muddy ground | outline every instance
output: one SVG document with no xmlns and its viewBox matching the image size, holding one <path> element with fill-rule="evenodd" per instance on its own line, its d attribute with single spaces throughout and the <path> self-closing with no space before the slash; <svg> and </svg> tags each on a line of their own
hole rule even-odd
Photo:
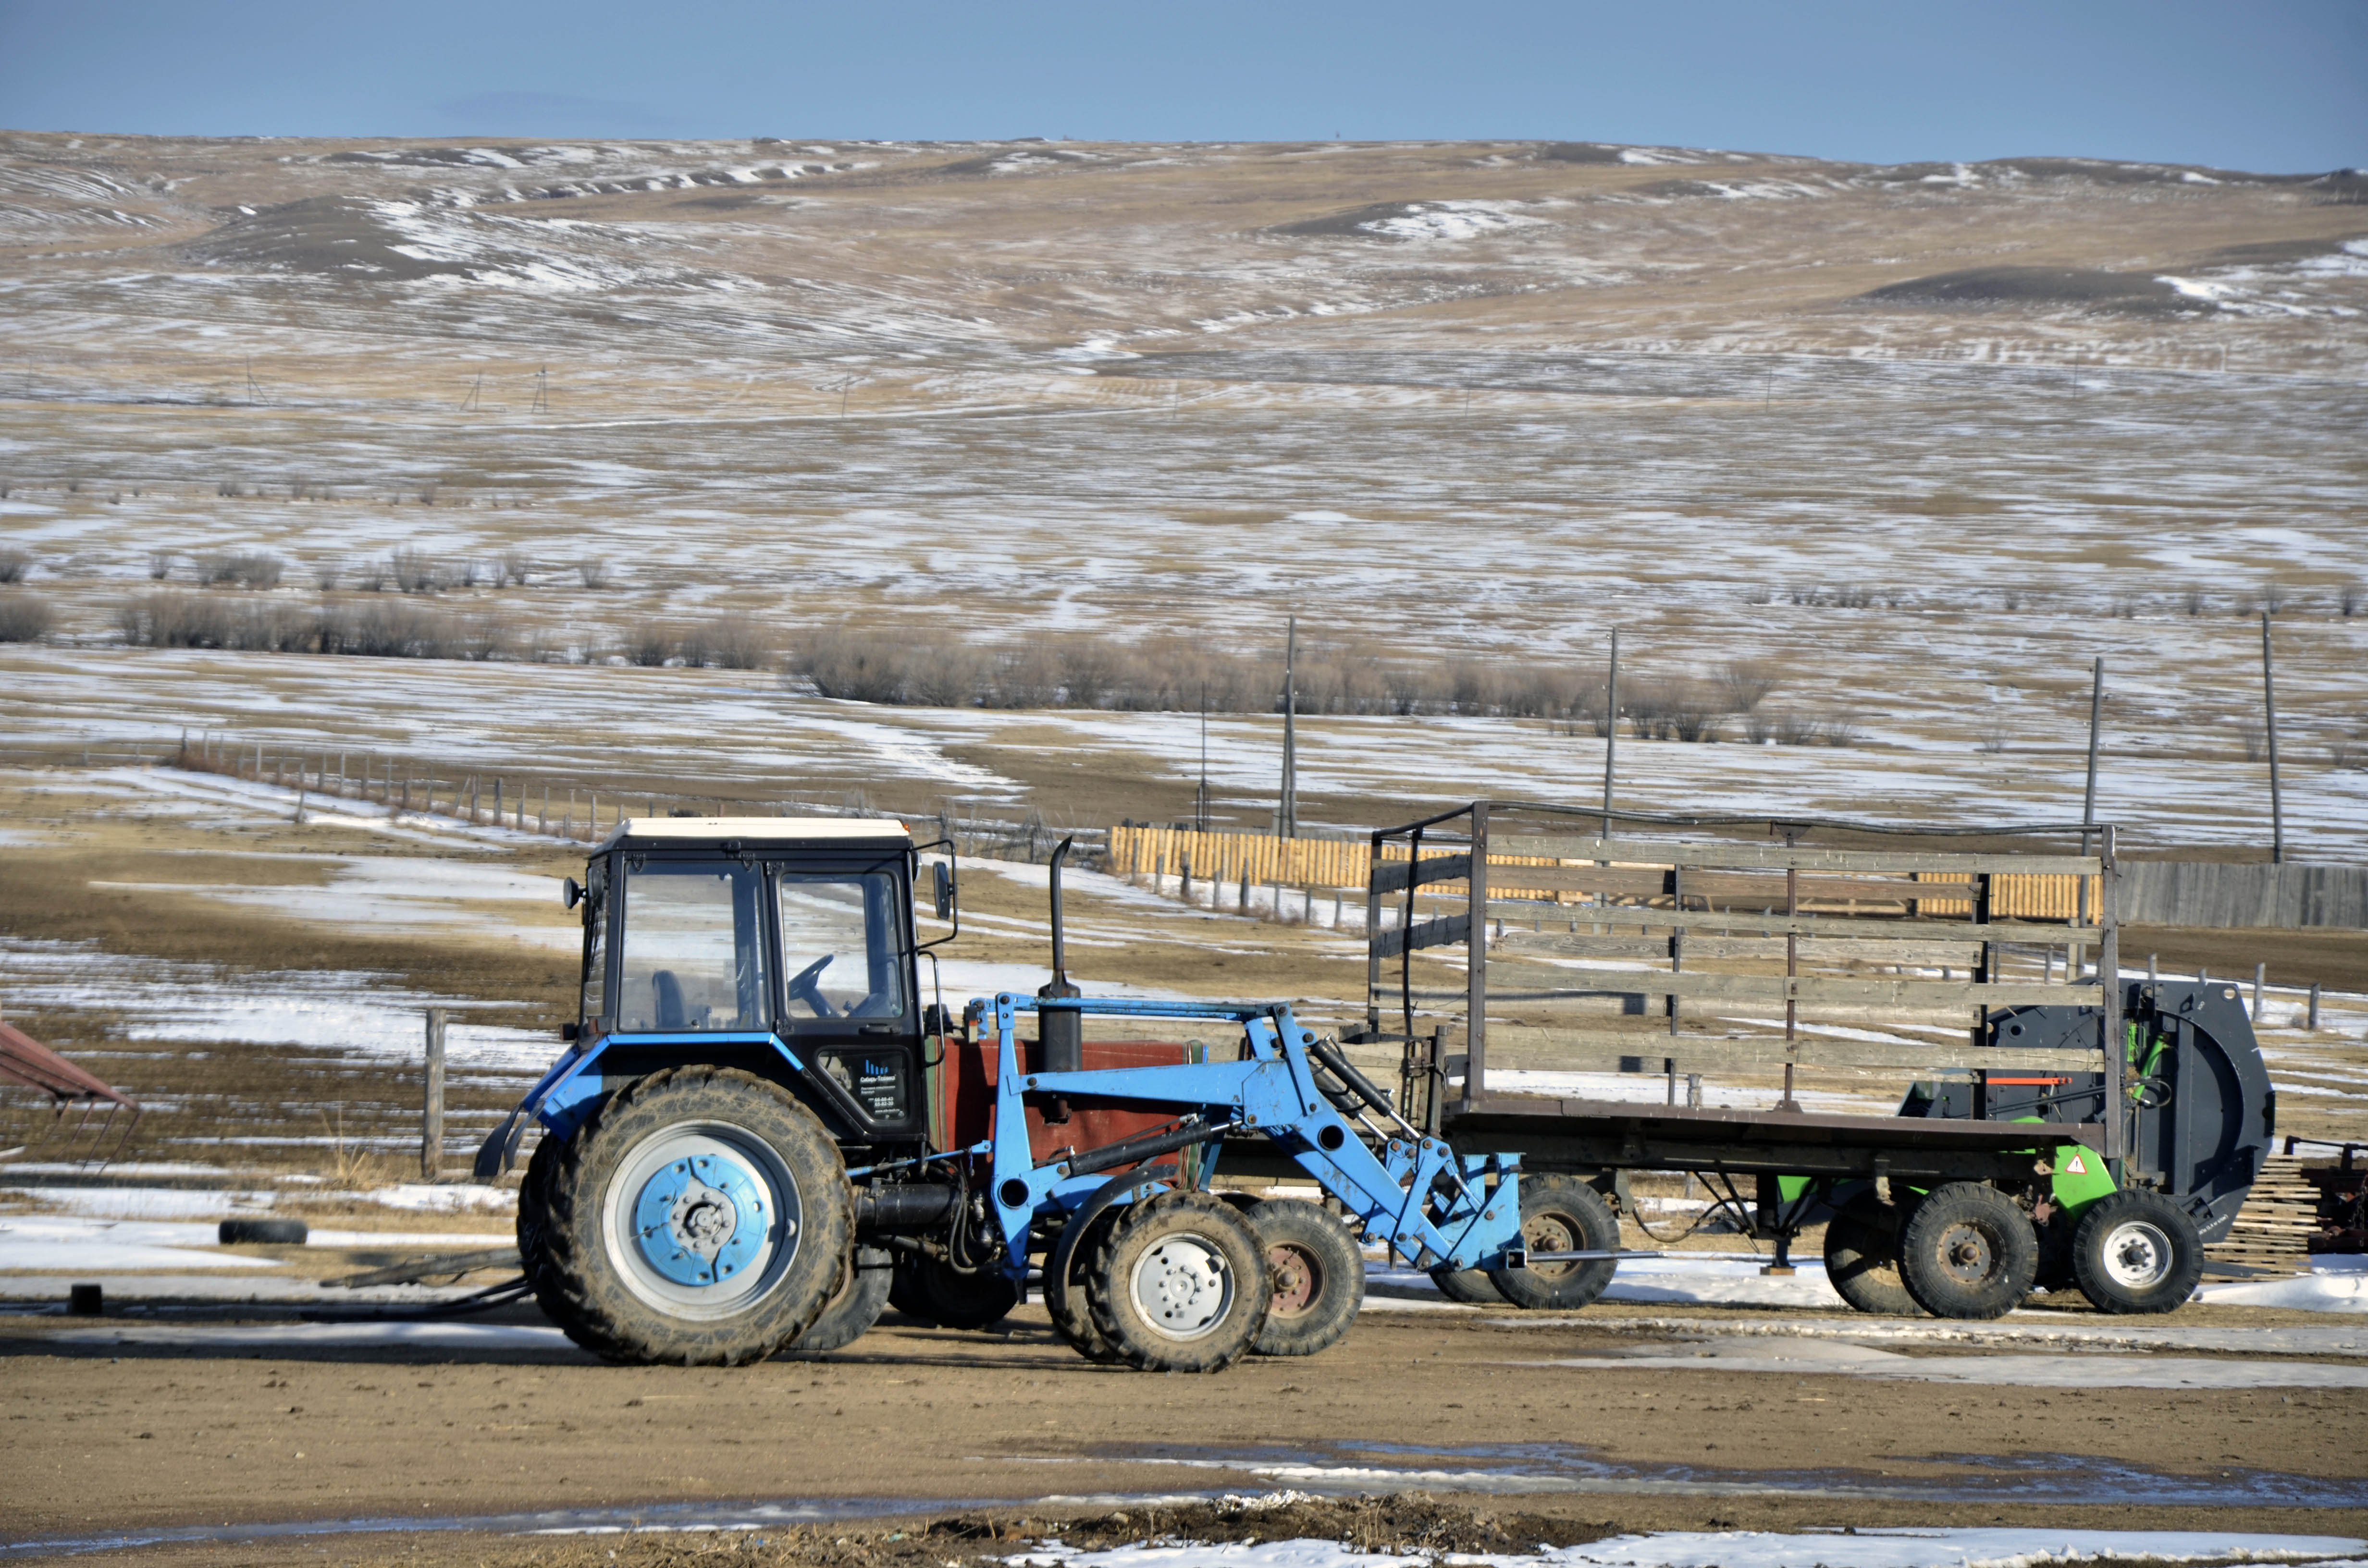
<svg viewBox="0 0 2368 1568">
<path fill-rule="evenodd" d="M 1551 1513 L 1574 1540 L 1614 1529 L 1994 1522 L 2357 1532 L 2368 1529 L 2368 1392 L 2329 1389 L 2172 1391 L 1949 1385 L 1813 1375 L 1552 1369 L 1532 1363 L 1635 1344 L 1611 1321 L 1513 1327 L 1483 1313 L 1441 1309 L 1370 1312 L 1346 1342 L 1315 1360 L 1251 1359 L 1217 1377 L 1150 1376 L 1088 1364 L 1058 1344 L 1033 1306 L 997 1334 L 963 1334 L 890 1321 L 850 1349 L 819 1362 L 776 1361 L 738 1370 L 601 1367 L 564 1347 L 476 1350 L 164 1345 L 55 1337 L 90 1324 L 21 1318 L 1 1329 L 0 1539 L 290 1519 L 420 1519 L 718 1500 L 869 1501 L 878 1514 L 1076 1519 L 1167 1494 L 1404 1489 L 1408 1469 L 1437 1493 L 1562 1485 L 1590 1490 L 1480 1500 L 1484 1512 Z M 578 1546 L 484 1545 L 442 1537 L 328 1547 L 358 1560 L 575 1562 Z M 246 1546 L 175 1547 L 163 1561 L 272 1561 Z M 836 1560 L 806 1531 L 796 1560 Z M 2283 1495 L 2335 1506 L 2259 1506 Z"/>
</svg>

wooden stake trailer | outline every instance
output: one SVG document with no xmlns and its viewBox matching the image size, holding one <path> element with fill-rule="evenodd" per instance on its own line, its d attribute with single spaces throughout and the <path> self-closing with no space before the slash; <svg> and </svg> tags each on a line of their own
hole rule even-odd
<svg viewBox="0 0 2368 1568">
<path fill-rule="evenodd" d="M 1349 1042 L 1401 1048 L 1403 1098 L 1414 1119 L 1461 1146 L 1520 1153 L 1525 1169 L 1577 1172 L 1621 1203 L 1633 1170 L 1691 1172 L 1785 1264 L 1803 1227 L 1828 1220 L 1827 1260 L 1845 1296 L 1864 1309 L 1986 1317 L 2010 1309 L 2033 1284 L 2082 1287 L 2110 1311 L 2168 1311 L 2192 1291 L 2204 1242 L 2224 1234 L 2268 1149 L 2274 1100 L 2233 989 L 2100 981 L 2119 975 L 2114 828 L 2100 824 L 1926 831 L 1813 819 L 1673 817 L 1485 801 L 1372 835 L 1366 1025 Z M 1815 1114 L 1800 1105 L 1804 1080 L 1910 1079 L 1897 1115 Z M 2061 878 L 2077 891 L 2066 921 L 1994 915 L 2009 879 Z M 1659 1075 L 1661 1102 L 1570 1093 L 1574 1073 Z M 1702 1083 L 1764 1083 L 1766 1108 L 1702 1106 Z M 1980 841 L 1978 851 L 1930 847 L 1951 839 Z"/>
</svg>

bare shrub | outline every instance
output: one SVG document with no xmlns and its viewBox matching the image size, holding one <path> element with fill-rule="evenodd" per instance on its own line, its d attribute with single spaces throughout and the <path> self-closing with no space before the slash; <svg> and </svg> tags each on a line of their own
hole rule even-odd
<svg viewBox="0 0 2368 1568">
<path fill-rule="evenodd" d="M 148 560 L 148 575 L 152 581 L 164 581 L 169 578 L 173 564 L 173 557 L 170 551 L 159 550 L 150 552 Z"/>
<path fill-rule="evenodd" d="M 2201 617 L 2206 613 L 2208 603 L 2205 596 L 2201 590 L 2190 588 L 2182 596 L 2182 607 L 2186 614 L 2192 618 Z"/>
<path fill-rule="evenodd" d="M 1060 692 L 1060 662 L 1055 651 L 1042 640 L 1031 640 L 1003 652 L 994 663 L 987 684 L 986 699 L 988 706 L 1011 709 L 1035 709 L 1054 706 Z"/>
<path fill-rule="evenodd" d="M 0 594 L 0 642 L 29 642 L 38 641 L 47 633 L 53 622 L 52 611 L 46 602 L 25 593 Z"/>
<path fill-rule="evenodd" d="M 0 584 L 13 585 L 22 582 L 31 570 L 32 559 L 29 553 L 19 548 L 0 549 Z"/>
<path fill-rule="evenodd" d="M 276 555 L 259 552 L 233 552 L 209 555 L 200 559 L 198 565 L 199 581 L 210 586 L 233 585 L 252 590 L 266 590 L 278 587 L 286 564 Z"/>
<path fill-rule="evenodd" d="M 2271 584 L 2263 587 L 2255 597 L 2255 605 L 2258 612 L 2275 615 L 2290 602 L 2290 594 L 2283 585 Z"/>
<path fill-rule="evenodd" d="M 1976 744 L 1980 752 L 1992 755 L 2004 754 L 2009 748 L 2009 740 L 2006 727 L 2002 720 L 1994 719 L 1989 722 Z"/>
<path fill-rule="evenodd" d="M 520 551 L 503 553 L 499 560 L 500 581 L 521 587 L 529 586 L 530 574 L 535 568 L 531 558 Z"/>
<path fill-rule="evenodd" d="M 128 644 L 161 648 L 214 648 L 229 646 L 233 634 L 234 615 L 229 603 L 220 598 L 173 592 L 147 594 L 122 601 L 118 608 L 116 620 Z"/>
<path fill-rule="evenodd" d="M 1857 609 L 1870 608 L 1875 601 L 1874 591 L 1865 586 L 1851 585 L 1831 590 L 1827 601 L 1838 608 Z"/>
<path fill-rule="evenodd" d="M 388 558 L 387 569 L 399 590 L 406 594 L 437 592 L 446 585 L 447 577 L 442 566 L 424 551 L 407 547 L 393 551 Z"/>
<path fill-rule="evenodd" d="M 2248 721 L 2239 725 L 2238 736 L 2244 758 L 2248 763 L 2262 761 L 2266 749 L 2266 733 L 2260 721 Z"/>
<path fill-rule="evenodd" d="M 620 650 L 630 664 L 645 667 L 662 667 L 676 653 L 677 639 L 669 629 L 655 621 L 645 621 L 627 631 L 620 639 Z"/>
<path fill-rule="evenodd" d="M 1755 711 L 1780 684 L 1774 666 L 1766 661 L 1754 659 L 1735 659 L 1723 665 L 1717 676 L 1717 683 L 1727 703 L 1729 711 L 1746 714 Z"/>
<path fill-rule="evenodd" d="M 2358 583 L 2347 583 L 2339 589 L 2339 609 L 2342 618 L 2348 619 L 2360 615 L 2364 608 L 2368 608 L 2368 588 Z"/>
<path fill-rule="evenodd" d="M 320 646 L 323 653 L 364 656 L 431 658 L 454 656 L 460 643 L 460 630 L 451 615 L 400 599 L 381 599 L 359 603 L 347 602 L 324 608 L 319 618 Z"/>
<path fill-rule="evenodd" d="M 389 569 L 383 562 L 370 561 L 355 569 L 355 584 L 363 591 L 376 593 L 383 590 L 389 575 Z"/>
<path fill-rule="evenodd" d="M 2024 602 L 2025 595 L 2021 589 L 2009 588 L 2001 593 L 2000 598 L 2002 609 L 2008 613 L 2015 613 L 2020 611 Z"/>
<path fill-rule="evenodd" d="M 447 639 L 445 656 L 482 662 L 509 657 L 515 644 L 514 631 L 506 614 L 491 608 L 479 610 L 456 618 Z"/>
<path fill-rule="evenodd" d="M 888 631 L 839 626 L 813 631 L 802 639 L 795 656 L 797 669 L 825 698 L 876 703 L 892 703 L 903 700 L 912 653 L 912 640 Z"/>
<path fill-rule="evenodd" d="M 592 558 L 580 561 L 576 563 L 576 571 L 582 586 L 588 590 L 598 591 L 607 588 L 609 581 L 609 564 L 601 559 Z"/>
<path fill-rule="evenodd" d="M 905 700 L 937 707 L 970 707 L 976 704 L 985 685 L 991 661 L 985 653 L 964 642 L 939 632 L 914 640 L 905 677 Z"/>
<path fill-rule="evenodd" d="M 317 587 L 323 594 L 335 590 L 342 572 L 342 563 L 333 558 L 324 558 L 313 564 L 313 574 Z"/>
<path fill-rule="evenodd" d="M 1062 644 L 1054 654 L 1067 707 L 1101 708 L 1122 673 L 1121 661 L 1113 646 L 1099 638 L 1074 639 Z"/>
<path fill-rule="evenodd" d="M 1775 738 L 1782 744 L 1847 746 L 1859 737 L 1858 726 L 1845 720 L 1827 719 L 1797 713 L 1787 713 L 1777 716 L 1774 728 Z"/>
<path fill-rule="evenodd" d="M 1744 603 L 1756 606 L 1766 606 L 1772 602 L 1774 590 L 1769 585 L 1759 584 L 1747 587 L 1740 596 Z"/>
<path fill-rule="evenodd" d="M 1746 737 L 1752 744 L 1768 744 L 1775 739 L 1779 718 L 1774 713 L 1762 710 L 1754 710 L 1742 716 Z"/>
</svg>

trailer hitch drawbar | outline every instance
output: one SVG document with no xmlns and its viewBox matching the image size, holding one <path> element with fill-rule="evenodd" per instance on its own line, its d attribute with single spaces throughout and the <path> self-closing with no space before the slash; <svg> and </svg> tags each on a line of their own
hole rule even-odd
<svg viewBox="0 0 2368 1568">
<path fill-rule="evenodd" d="M 1536 1265 L 1664 1257 L 1671 1255 L 1662 1251 L 1613 1249 L 1554 1252 L 1531 1252 L 1517 1248 L 1507 1248 L 1504 1255 L 1507 1268 L 1522 1268 Z"/>
</svg>

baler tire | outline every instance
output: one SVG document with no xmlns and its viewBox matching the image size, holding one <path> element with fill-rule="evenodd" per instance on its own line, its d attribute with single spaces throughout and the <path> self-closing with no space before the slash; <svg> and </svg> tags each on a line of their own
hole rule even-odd
<svg viewBox="0 0 2368 1568">
<path fill-rule="evenodd" d="M 965 1275 L 937 1258 L 913 1263 L 910 1273 L 921 1301 L 918 1315 L 936 1325 L 961 1331 L 984 1331 L 1000 1324 L 1019 1303 L 1019 1290 L 999 1271 L 990 1268 Z"/>
<path fill-rule="evenodd" d="M 1873 1315 L 1920 1316 L 1924 1312 L 1902 1281 L 1898 1267 L 1897 1215 L 1893 1205 L 1873 1202 L 1850 1205 L 1828 1222 L 1824 1242 L 1824 1258 L 1829 1284 L 1853 1310 Z"/>
<path fill-rule="evenodd" d="M 1919 1202 L 1900 1231 L 1900 1278 L 1916 1302 L 1936 1317 L 1959 1320 L 1998 1319 L 2021 1303 L 2032 1289 L 2038 1260 L 2038 1239 L 2029 1216 L 2004 1193 L 1982 1183 L 1957 1181 L 1937 1187 Z"/>
<path fill-rule="evenodd" d="M 810 1358 L 846 1347 L 870 1331 L 885 1310 L 894 1269 L 894 1256 L 883 1249 L 858 1245 L 843 1283 L 811 1325 L 782 1353 L 793 1358 Z"/>
<path fill-rule="evenodd" d="M 1247 1218 L 1264 1248 L 1272 1290 L 1265 1323 L 1250 1346 L 1260 1356 L 1311 1356 L 1326 1349 L 1348 1335 L 1364 1301 L 1365 1262 L 1361 1252 L 1340 1221 L 1319 1205 L 1299 1199 L 1260 1200 L 1247 1210 Z"/>
<path fill-rule="evenodd" d="M 931 1322 L 928 1306 L 918 1279 L 918 1260 L 910 1255 L 899 1253 L 887 1295 L 888 1307 L 903 1314 L 923 1322 Z"/>
<path fill-rule="evenodd" d="M 1479 1268 L 1458 1270 L 1443 1265 L 1429 1271 L 1429 1278 L 1443 1296 L 1460 1304 L 1481 1306 L 1500 1306 L 1506 1304 L 1506 1300 L 1497 1288 L 1490 1274 Z"/>
<path fill-rule="evenodd" d="M 811 1325 L 840 1287 L 850 1254 L 853 1199 L 838 1150 L 814 1113 L 778 1085 L 741 1070 L 696 1063 L 651 1074 L 609 1097 L 560 1148 L 544 1186 L 543 1265 L 527 1276 L 542 1311 L 575 1343 L 607 1360 L 631 1364 L 740 1366 L 775 1355 Z M 771 1221 L 754 1297 L 701 1304 L 689 1285 L 670 1311 L 660 1284 L 629 1277 L 637 1265 L 622 1254 L 634 1232 L 619 1230 L 618 1204 L 640 1201 L 621 1188 L 658 1140 L 703 1140 L 766 1165 L 777 1210 L 785 1196 L 798 1206 L 793 1231 Z M 670 1156 L 661 1156 L 643 1180 L 646 1190 Z"/>
<path fill-rule="evenodd" d="M 1224 1370 L 1245 1356 L 1263 1328 L 1270 1298 L 1264 1246 L 1248 1222 L 1236 1209 L 1206 1193 L 1178 1189 L 1128 1205 L 1099 1243 L 1087 1290 L 1098 1329 L 1124 1363 L 1143 1370 L 1203 1373 Z M 1141 1286 L 1166 1281 L 1189 1284 L 1195 1274 L 1203 1281 L 1214 1274 L 1220 1282 L 1214 1312 L 1181 1322 L 1182 1334 L 1156 1323 L 1158 1304 L 1141 1299 Z"/>
<path fill-rule="evenodd" d="M 1549 1174 L 1520 1177 L 1520 1229 L 1524 1243 L 1531 1252 L 1617 1250 L 1622 1244 L 1617 1219 L 1593 1187 L 1573 1176 Z M 1526 1310 L 1577 1311 L 1593 1303 L 1607 1290 L 1618 1267 L 1616 1260 L 1600 1260 L 1487 1271 L 1487 1277 L 1508 1302 Z"/>
<path fill-rule="evenodd" d="M 2157 1192 L 2130 1188 L 2098 1199 L 2080 1219 L 2073 1244 L 2073 1267 L 2078 1289 L 2099 1312 L 2118 1314 L 2148 1314 L 2170 1312 L 2190 1299 L 2202 1278 L 2203 1246 L 2192 1220 L 2174 1203 Z"/>
<path fill-rule="evenodd" d="M 1088 1228 L 1068 1250 L 1064 1278 L 1055 1280 L 1049 1268 L 1059 1248 L 1046 1257 L 1047 1272 L 1043 1281 L 1045 1304 L 1056 1335 L 1087 1359 L 1099 1364 L 1116 1363 L 1121 1358 L 1097 1327 L 1087 1295 L 1087 1278 L 1119 1210 L 1109 1208 L 1085 1222 Z"/>
</svg>

